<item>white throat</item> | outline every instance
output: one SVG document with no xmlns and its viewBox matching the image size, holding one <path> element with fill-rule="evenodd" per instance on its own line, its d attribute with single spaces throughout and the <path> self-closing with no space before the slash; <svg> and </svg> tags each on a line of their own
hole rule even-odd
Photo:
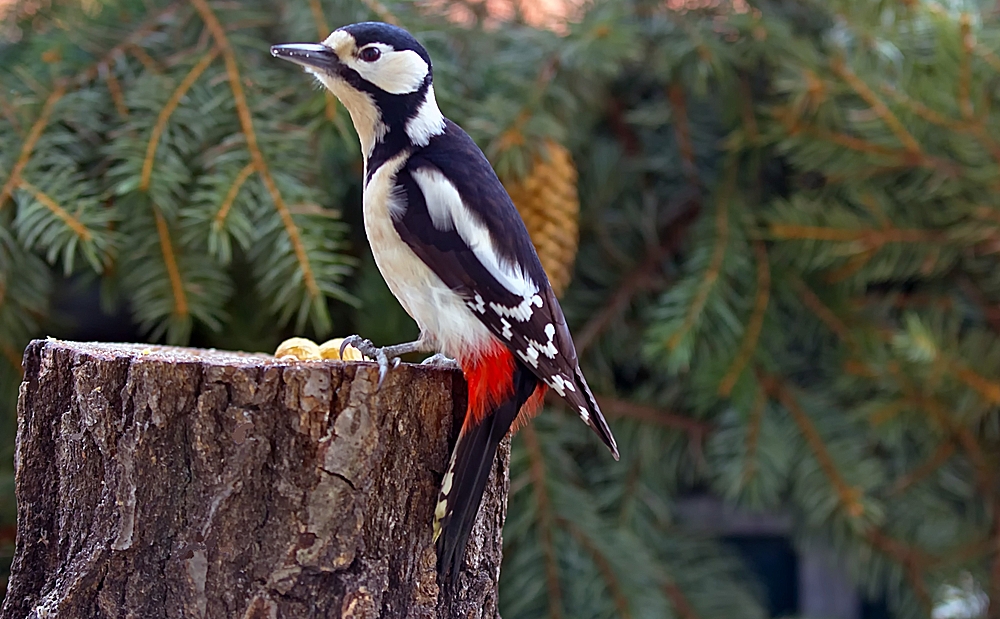
<svg viewBox="0 0 1000 619">
<path fill-rule="evenodd" d="M 366 162 L 371 155 L 375 144 L 386 135 L 388 128 L 382 120 L 380 111 L 371 95 L 357 90 L 340 78 L 330 76 L 317 70 L 314 74 L 331 93 L 342 103 L 349 113 L 359 138 L 363 156 Z"/>
</svg>

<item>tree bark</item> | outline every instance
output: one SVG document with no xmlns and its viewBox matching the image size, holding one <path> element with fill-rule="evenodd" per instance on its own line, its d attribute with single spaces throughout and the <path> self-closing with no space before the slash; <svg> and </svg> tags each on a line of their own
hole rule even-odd
<svg viewBox="0 0 1000 619">
<path fill-rule="evenodd" d="M 16 551 L 2 619 L 128 617 L 147 619 L 182 617 L 213 618 L 497 618 L 497 591 L 508 480 L 509 443 L 502 445 L 454 592 L 447 596 L 439 589 L 431 525 L 440 480 L 465 409 L 465 384 L 459 372 L 405 364 L 390 372 L 381 390 L 376 392 L 377 371 L 372 363 L 286 362 L 264 355 L 138 345 L 90 344 L 46 340 L 32 342 L 26 350 L 18 410 L 16 469 L 18 524 Z"/>
</svg>

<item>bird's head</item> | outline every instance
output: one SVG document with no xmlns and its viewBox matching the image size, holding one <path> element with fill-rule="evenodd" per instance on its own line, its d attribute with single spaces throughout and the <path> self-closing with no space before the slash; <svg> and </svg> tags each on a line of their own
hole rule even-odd
<svg viewBox="0 0 1000 619">
<path fill-rule="evenodd" d="M 429 54 L 413 36 L 403 29 L 382 22 L 363 22 L 342 27 L 334 31 L 321 43 L 295 43 L 272 46 L 271 53 L 275 56 L 301 65 L 341 101 L 350 113 L 361 140 L 363 153 L 368 159 L 376 146 L 388 140 L 396 147 L 405 147 L 407 142 L 418 146 L 425 145 L 432 136 L 443 131 L 444 121 L 437 106 L 432 85 L 432 67 Z"/>
</svg>

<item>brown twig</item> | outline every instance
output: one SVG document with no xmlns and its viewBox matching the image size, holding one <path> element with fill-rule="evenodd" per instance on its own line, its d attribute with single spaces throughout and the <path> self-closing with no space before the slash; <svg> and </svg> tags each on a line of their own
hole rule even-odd
<svg viewBox="0 0 1000 619">
<path fill-rule="evenodd" d="M 69 213 L 48 195 L 27 181 L 21 179 L 17 186 L 30 193 L 34 198 L 68 226 L 82 241 L 87 242 L 93 239 L 91 231 L 76 217 Z"/>
<path fill-rule="evenodd" d="M 671 351 L 679 344 L 681 340 L 693 327 L 721 273 L 728 243 L 729 235 L 729 225 L 728 214 L 730 198 L 735 187 L 736 168 L 735 164 L 730 164 L 724 183 L 716 200 L 716 237 L 709 266 L 705 273 L 685 316 L 683 323 L 664 344 L 666 350 Z"/>
<path fill-rule="evenodd" d="M 918 550 L 909 547 L 893 539 L 876 527 L 872 527 L 865 534 L 866 540 L 876 549 L 889 556 L 903 567 L 906 577 L 925 611 L 929 614 L 933 604 L 922 574 L 922 568 L 930 563 L 931 559 Z"/>
<path fill-rule="evenodd" d="M 848 484 L 841 475 L 819 432 L 808 415 L 790 391 L 777 376 L 765 374 L 758 369 L 759 380 L 769 394 L 777 399 L 789 413 L 798 426 L 817 462 L 838 495 L 840 503 L 848 515 L 855 518 L 860 517 L 864 512 L 864 507 L 861 501 L 861 490 Z"/>
<path fill-rule="evenodd" d="M 958 97 L 959 107 L 963 117 L 968 120 L 973 119 L 974 113 L 971 98 L 971 63 L 972 51 L 975 46 L 975 39 L 971 32 L 971 21 L 969 13 L 963 13 L 960 18 L 960 32 L 962 48 L 958 87 Z"/>
<path fill-rule="evenodd" d="M 674 608 L 679 619 L 700 619 L 690 602 L 676 583 L 670 579 L 666 579 L 663 585 L 664 591 Z"/>
<path fill-rule="evenodd" d="M 699 441 L 714 428 L 712 424 L 650 406 L 610 397 L 597 397 L 598 404 L 608 416 L 613 418 L 618 417 L 629 418 L 651 423 L 665 427 L 683 430 Z"/>
<path fill-rule="evenodd" d="M 946 238 L 942 233 L 936 230 L 914 229 L 857 229 L 837 228 L 818 226 L 809 226 L 794 224 L 772 224 L 768 229 L 772 238 L 783 240 L 814 240 L 840 242 L 860 242 L 870 248 L 878 248 L 886 244 L 895 243 L 924 243 L 945 242 Z"/>
<path fill-rule="evenodd" d="M 886 124 L 890 128 L 907 151 L 917 154 L 921 154 L 922 150 L 916 139 L 907 131 L 905 127 L 886 105 L 874 92 L 869 86 L 847 67 L 842 58 L 836 57 L 831 62 L 831 68 L 833 72 L 850 85 L 856 92 Z"/>
<path fill-rule="evenodd" d="M 189 308 L 187 298 L 166 220 L 158 208 L 154 206 L 153 208 L 161 250 L 171 287 L 174 304 L 175 315 L 184 318 L 188 316 Z"/>
<path fill-rule="evenodd" d="M 213 227 L 217 230 L 221 230 L 224 224 L 230 210 L 244 183 L 255 170 L 253 163 L 249 163 L 237 174 L 213 220 Z"/>
<path fill-rule="evenodd" d="M 574 523 L 564 518 L 558 518 L 559 525 L 566 529 L 591 556 L 606 582 L 614 600 L 618 616 L 623 619 L 630 619 L 631 615 L 627 598 L 624 594 L 613 568 L 609 561 L 584 532 Z"/>
<path fill-rule="evenodd" d="M 768 400 L 766 391 L 761 387 L 758 392 L 748 420 L 748 426 L 743 471 L 741 475 L 741 486 L 745 486 L 751 479 L 758 469 L 756 457 L 760 431 Z"/>
<path fill-rule="evenodd" d="M 331 31 L 321 5 L 320 0 L 308 0 L 309 6 L 318 32 L 319 40 L 325 40 L 329 35 Z M 336 101 L 330 90 L 324 89 L 325 105 L 325 115 L 330 122 L 336 119 Z"/>
<path fill-rule="evenodd" d="M 382 21 L 393 25 L 400 26 L 400 22 L 393 13 L 391 13 L 387 7 L 378 0 L 361 0 L 362 3 L 370 10 Z"/>
<path fill-rule="evenodd" d="M 756 240 L 753 245 L 757 264 L 757 288 L 753 309 L 737 353 L 732 363 L 720 383 L 718 392 L 721 397 L 728 397 L 746 366 L 752 357 L 757 345 L 769 301 L 771 280 L 770 276 L 769 261 L 766 249 L 763 243 Z"/>
<path fill-rule="evenodd" d="M 680 84 L 673 82 L 667 87 L 667 95 L 674 113 L 673 125 L 684 172 L 689 182 L 695 186 L 699 185 L 699 180 L 693 144 L 691 138 L 691 126 L 688 117 L 685 94 Z"/>
<path fill-rule="evenodd" d="M 140 180 L 140 189 L 148 192 L 156 152 L 160 143 L 160 139 L 169 119 L 189 90 L 219 54 L 218 48 L 213 48 L 200 59 L 190 70 L 172 93 L 164 106 L 160 111 L 156 122 L 152 130 L 145 154 Z"/>
<path fill-rule="evenodd" d="M 546 582 L 548 589 L 549 616 L 553 619 L 560 619 L 562 615 L 562 601 L 558 567 L 552 535 L 554 518 L 546 486 L 546 475 L 544 459 L 537 435 L 532 425 L 527 423 L 521 432 L 528 452 L 530 463 L 530 474 L 538 512 L 539 535 L 545 559 Z"/>
<path fill-rule="evenodd" d="M 43 105 L 40 113 L 23 144 L 18 158 L 0 192 L 0 210 L 4 207 L 14 188 L 18 186 L 21 180 L 20 176 L 30 159 L 34 149 L 48 122 L 55 104 L 66 94 L 66 86 L 59 82 L 47 98 Z"/>
<path fill-rule="evenodd" d="M 955 452 L 955 447 L 952 442 L 947 440 L 940 443 L 929 458 L 923 463 L 908 473 L 900 477 L 886 493 L 890 496 L 900 495 L 910 487 L 921 481 L 929 476 L 939 469 Z"/>
<path fill-rule="evenodd" d="M 660 243 L 649 248 L 645 257 L 622 282 L 612 295 L 601 311 L 594 315 L 578 332 L 578 336 L 574 338 L 578 352 L 581 356 L 621 314 L 631 303 L 636 294 L 647 287 L 651 279 L 659 269 L 661 262 L 674 252 L 684 237 L 690 224 L 695 220 L 699 211 L 698 204 L 694 201 L 688 201 L 682 212 L 669 223 Z"/>
<path fill-rule="evenodd" d="M 314 299 L 318 299 L 321 295 L 300 231 L 275 181 L 260 149 L 249 105 L 247 101 L 235 53 L 218 19 L 206 0 L 189 0 L 211 33 L 224 58 L 228 78 L 243 133 L 254 165 L 270 195 L 285 229 L 299 265 L 308 294 Z"/>
</svg>

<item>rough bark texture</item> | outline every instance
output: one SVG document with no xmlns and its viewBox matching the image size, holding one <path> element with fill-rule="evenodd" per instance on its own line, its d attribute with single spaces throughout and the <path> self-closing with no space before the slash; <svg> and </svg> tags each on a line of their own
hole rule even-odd
<svg viewBox="0 0 1000 619">
<path fill-rule="evenodd" d="M 430 527 L 438 487 L 465 403 L 465 384 L 459 372 L 404 364 L 390 373 L 378 394 L 374 364 L 327 362 L 283 362 L 267 356 L 139 345 L 87 344 L 51 340 L 33 342 L 26 351 L 19 407 L 16 465 L 18 516 L 17 548 L 2 619 L 127 617 L 288 618 L 497 618 L 497 591 L 506 500 L 509 445 L 503 444 L 453 596 L 439 593 Z"/>
</svg>

